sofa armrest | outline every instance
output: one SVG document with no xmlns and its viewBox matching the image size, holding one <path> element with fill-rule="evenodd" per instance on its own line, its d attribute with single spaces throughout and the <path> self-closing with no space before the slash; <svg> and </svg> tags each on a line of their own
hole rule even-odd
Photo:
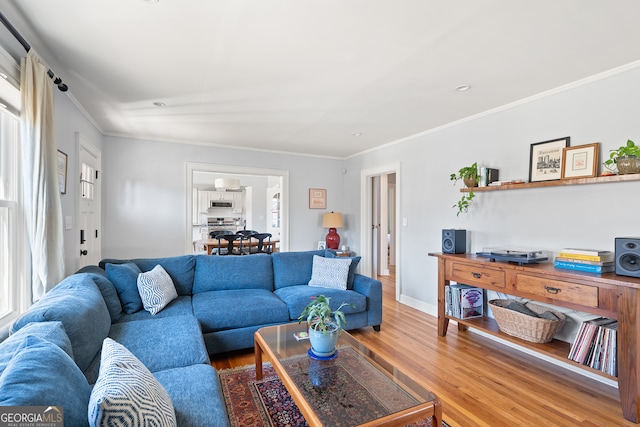
<svg viewBox="0 0 640 427">
<path fill-rule="evenodd" d="M 377 329 L 382 321 L 382 285 L 380 281 L 360 274 L 356 274 L 354 279 L 353 290 L 367 297 L 368 325 L 372 326 Z"/>
</svg>

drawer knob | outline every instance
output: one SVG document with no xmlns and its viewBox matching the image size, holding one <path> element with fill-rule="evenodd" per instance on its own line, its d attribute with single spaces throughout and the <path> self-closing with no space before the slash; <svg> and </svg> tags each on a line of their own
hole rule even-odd
<svg viewBox="0 0 640 427">
<path fill-rule="evenodd" d="M 473 277 L 477 279 L 481 278 L 482 274 L 480 273 L 472 272 Z"/>
<path fill-rule="evenodd" d="M 562 291 L 560 290 L 562 289 L 553 287 L 548 286 L 545 286 L 545 290 L 549 293 L 553 294 L 557 294 Z"/>
</svg>

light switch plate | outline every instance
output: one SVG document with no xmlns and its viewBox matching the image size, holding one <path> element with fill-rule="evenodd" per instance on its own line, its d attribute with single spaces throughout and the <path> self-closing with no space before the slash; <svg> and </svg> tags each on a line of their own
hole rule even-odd
<svg viewBox="0 0 640 427">
<path fill-rule="evenodd" d="M 71 230 L 72 228 L 72 217 L 70 216 L 65 216 L 65 230 Z"/>
</svg>

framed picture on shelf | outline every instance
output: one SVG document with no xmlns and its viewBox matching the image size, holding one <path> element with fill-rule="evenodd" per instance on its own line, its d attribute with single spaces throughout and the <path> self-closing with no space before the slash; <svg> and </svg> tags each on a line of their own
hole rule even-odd
<svg viewBox="0 0 640 427">
<path fill-rule="evenodd" d="M 530 151 L 529 182 L 534 182 L 556 180 L 562 179 L 562 159 L 563 149 L 569 146 L 570 142 L 570 137 L 565 137 L 557 139 L 531 144 Z"/>
<path fill-rule="evenodd" d="M 576 178 L 593 177 L 597 176 L 598 170 L 598 156 L 600 143 L 593 143 L 584 145 L 571 147 L 564 147 L 562 155 L 562 179 Z"/>
<path fill-rule="evenodd" d="M 324 241 L 318 241 L 317 246 L 317 250 L 325 250 L 326 248 L 326 241 L 322 240 Z"/>
<path fill-rule="evenodd" d="M 319 189 L 309 188 L 309 209 L 326 209 L 326 203 L 327 189 Z"/>
<path fill-rule="evenodd" d="M 68 158 L 67 154 L 59 150 L 58 149 L 57 156 L 57 173 L 58 177 L 59 189 L 61 194 L 66 194 L 67 178 L 67 170 Z"/>
</svg>

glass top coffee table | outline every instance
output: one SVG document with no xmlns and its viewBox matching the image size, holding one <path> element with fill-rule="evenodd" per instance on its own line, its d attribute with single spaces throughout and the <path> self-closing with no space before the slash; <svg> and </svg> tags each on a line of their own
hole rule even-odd
<svg viewBox="0 0 640 427">
<path fill-rule="evenodd" d="M 344 331 L 339 338 L 337 356 L 330 360 L 318 360 L 309 356 L 310 340 L 296 340 L 293 333 L 307 331 L 307 324 L 292 323 L 261 328 L 255 334 L 256 380 L 262 379 L 262 365 L 263 353 L 267 355 L 275 370 L 310 426 L 402 426 L 431 417 L 433 427 L 442 427 L 442 411 L 439 399 L 396 368 L 389 362 Z"/>
</svg>

